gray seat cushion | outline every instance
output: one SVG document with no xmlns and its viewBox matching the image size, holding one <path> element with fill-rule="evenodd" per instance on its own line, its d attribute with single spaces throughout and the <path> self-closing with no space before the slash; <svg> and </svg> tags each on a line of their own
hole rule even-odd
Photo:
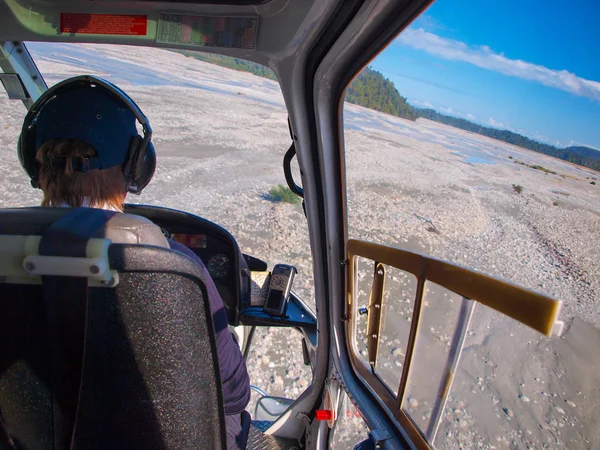
<svg viewBox="0 0 600 450">
<path fill-rule="evenodd" d="M 160 228 L 148 219 L 144 217 L 130 214 L 117 214 L 107 222 L 103 230 L 99 231 L 95 237 L 111 239 L 113 243 L 153 245 L 169 249 L 169 245 Z M 71 208 L 55 208 L 31 207 L 29 208 L 18 208 L 1 210 L 0 219 L 0 234 L 9 235 L 41 235 L 52 224 L 70 212 Z"/>
</svg>

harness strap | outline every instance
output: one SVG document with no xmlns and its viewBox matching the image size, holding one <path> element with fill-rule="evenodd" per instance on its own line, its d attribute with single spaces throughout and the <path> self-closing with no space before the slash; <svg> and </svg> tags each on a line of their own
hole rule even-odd
<svg viewBox="0 0 600 450">
<path fill-rule="evenodd" d="M 88 304 L 88 292 L 87 277 L 42 276 L 42 282 L 47 324 L 47 330 L 52 350 L 52 376 L 54 439 L 54 449 L 59 450 L 72 448 L 75 431 L 83 371 Z M 86 257 L 87 242 L 118 212 L 88 208 L 77 208 L 56 222 L 43 234 L 39 247 L 39 255 L 44 256 Z"/>
</svg>

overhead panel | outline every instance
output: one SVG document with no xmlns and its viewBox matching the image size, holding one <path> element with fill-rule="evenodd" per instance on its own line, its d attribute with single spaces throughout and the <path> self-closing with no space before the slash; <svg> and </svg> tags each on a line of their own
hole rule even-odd
<svg viewBox="0 0 600 450">
<path fill-rule="evenodd" d="M 175 14 L 159 13 L 156 41 L 160 43 L 186 45 L 197 47 L 215 47 L 249 49 L 255 49 L 258 21 L 258 17 L 224 17 L 198 16 Z"/>
</svg>

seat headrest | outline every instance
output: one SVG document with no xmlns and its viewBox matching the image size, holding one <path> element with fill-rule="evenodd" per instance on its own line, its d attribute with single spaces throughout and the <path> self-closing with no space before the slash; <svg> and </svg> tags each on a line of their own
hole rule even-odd
<svg viewBox="0 0 600 450">
<path fill-rule="evenodd" d="M 160 228 L 145 217 L 125 213 L 113 216 L 106 224 L 107 225 L 93 237 L 111 239 L 113 243 L 153 245 L 169 249 L 169 245 Z M 42 235 L 48 227 L 73 210 L 69 208 L 56 208 L 32 207 L 30 208 L 17 208 L 0 210 L 0 234 L 9 235 Z"/>
</svg>

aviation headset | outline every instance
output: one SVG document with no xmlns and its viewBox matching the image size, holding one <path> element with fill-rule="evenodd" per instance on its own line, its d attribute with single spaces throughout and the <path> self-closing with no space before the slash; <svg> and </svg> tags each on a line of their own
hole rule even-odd
<svg viewBox="0 0 600 450">
<path fill-rule="evenodd" d="M 79 76 L 62 81 L 49 89 L 32 105 L 25 118 L 17 148 L 20 163 L 31 179 L 31 185 L 35 188 L 40 188 L 38 180 L 40 165 L 36 160 L 37 149 L 45 142 L 39 142 L 40 119 L 46 123 L 50 122 L 54 127 L 51 132 L 51 138 L 64 138 L 79 139 L 94 147 L 98 155 L 91 158 L 87 167 L 77 168 L 78 171 L 85 172 L 89 169 L 104 169 L 122 163 L 124 177 L 128 192 L 138 194 L 147 186 L 153 176 L 156 165 L 156 156 L 154 147 L 151 141 L 152 131 L 149 121 L 132 99 L 115 85 L 103 79 L 91 76 Z M 121 125 L 121 131 L 126 127 L 122 123 L 114 122 L 115 116 L 122 116 L 130 111 L 143 128 L 143 137 L 138 134 L 134 124 L 128 124 L 132 131 L 126 131 L 130 138 L 125 157 L 115 161 L 115 154 L 111 155 L 112 149 L 100 148 L 103 143 L 105 147 L 110 146 L 94 130 L 94 123 L 81 126 L 79 119 L 75 118 L 75 126 L 70 124 L 72 131 L 61 135 L 60 131 L 56 132 L 56 127 L 64 125 L 51 122 L 57 111 L 51 109 L 52 101 L 61 96 L 64 92 L 91 88 L 101 90 L 93 93 L 99 100 L 86 105 L 88 116 L 99 120 L 103 119 L 102 113 L 94 114 L 95 110 L 90 111 L 89 108 L 102 108 L 103 112 L 109 111 L 103 126 L 107 134 L 119 131 L 119 127 L 112 127 L 113 124 Z M 82 112 L 75 109 L 72 116 Z M 119 105 L 123 105 L 125 110 L 119 109 Z M 120 136 L 123 141 L 128 136 Z M 86 114 L 79 114 L 80 118 Z M 107 160 L 112 162 L 106 165 Z"/>
</svg>

